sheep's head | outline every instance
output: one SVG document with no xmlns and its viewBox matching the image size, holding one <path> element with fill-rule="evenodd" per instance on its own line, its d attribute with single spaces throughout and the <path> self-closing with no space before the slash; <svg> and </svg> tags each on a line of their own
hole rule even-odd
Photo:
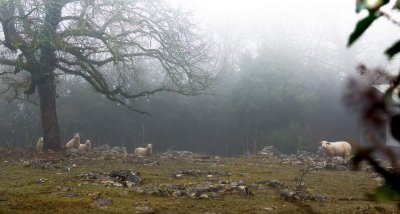
<svg viewBox="0 0 400 214">
<path fill-rule="evenodd" d="M 80 139 L 80 137 L 79 133 L 75 133 L 74 138 L 75 139 Z"/>
<path fill-rule="evenodd" d="M 43 141 L 44 138 L 43 137 L 39 137 L 38 142 Z"/>
<path fill-rule="evenodd" d="M 146 148 L 146 152 L 148 156 L 151 156 L 152 154 L 152 144 L 147 144 Z"/>
<path fill-rule="evenodd" d="M 91 149 L 91 140 L 87 140 L 86 139 L 85 144 L 89 152 Z"/>
<path fill-rule="evenodd" d="M 329 144 L 330 146 L 330 143 L 326 141 L 321 141 L 320 144 L 321 142 L 321 147 L 324 148 L 326 148 Z"/>
</svg>

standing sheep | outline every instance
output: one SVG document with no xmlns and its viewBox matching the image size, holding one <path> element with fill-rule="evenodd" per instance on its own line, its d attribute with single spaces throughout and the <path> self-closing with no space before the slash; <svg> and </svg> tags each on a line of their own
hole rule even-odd
<svg viewBox="0 0 400 214">
<path fill-rule="evenodd" d="M 86 140 L 84 144 L 80 144 L 79 146 L 79 150 L 82 154 L 84 152 L 89 153 L 91 150 L 91 142 L 90 140 Z"/>
<path fill-rule="evenodd" d="M 321 146 L 323 151 L 325 155 L 331 157 L 340 156 L 344 158 L 348 158 L 351 154 L 351 149 L 352 151 L 351 145 L 347 142 L 343 141 L 333 142 L 321 141 Z"/>
<path fill-rule="evenodd" d="M 36 146 L 36 150 L 38 153 L 42 153 L 43 151 L 43 146 L 44 142 L 43 141 L 43 137 L 40 137 L 37 142 Z"/>
<path fill-rule="evenodd" d="M 67 142 L 66 147 L 67 149 L 76 148 L 74 149 L 79 149 L 80 143 L 80 137 L 79 133 L 75 133 L 74 138 Z"/>
<path fill-rule="evenodd" d="M 138 147 L 135 149 L 134 154 L 134 155 L 139 157 L 152 156 L 152 148 L 153 148 L 152 144 L 147 144 L 146 148 Z"/>
</svg>

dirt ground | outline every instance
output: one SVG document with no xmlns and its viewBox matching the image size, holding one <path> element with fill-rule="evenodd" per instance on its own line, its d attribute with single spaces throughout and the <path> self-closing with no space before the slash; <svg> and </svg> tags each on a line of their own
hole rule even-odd
<svg viewBox="0 0 400 214">
<path fill-rule="evenodd" d="M 382 181 L 373 172 L 367 171 L 312 169 L 306 170 L 307 165 L 301 162 L 290 162 L 277 158 L 268 158 L 261 156 L 235 157 L 223 157 L 186 153 L 178 156 L 154 155 L 153 157 L 139 158 L 128 155 L 119 156 L 92 154 L 68 158 L 64 153 L 40 154 L 9 149 L 2 149 L 0 153 L 0 213 L 204 213 L 354 213 L 400 213 L 397 207 L 397 202 L 376 202 L 371 195 Z"/>
</svg>

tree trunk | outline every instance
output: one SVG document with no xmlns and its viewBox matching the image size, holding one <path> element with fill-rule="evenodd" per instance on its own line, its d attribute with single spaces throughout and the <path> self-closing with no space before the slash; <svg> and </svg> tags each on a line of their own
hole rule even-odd
<svg viewBox="0 0 400 214">
<path fill-rule="evenodd" d="M 60 140 L 60 134 L 57 117 L 56 108 L 56 89 L 54 81 L 54 77 L 44 77 L 37 86 L 39 94 L 42 125 L 43 134 L 44 140 L 44 151 L 50 149 L 54 151 L 58 151 L 61 149 Z"/>
<path fill-rule="evenodd" d="M 56 108 L 56 90 L 54 70 L 55 69 L 56 59 L 55 50 L 51 42 L 55 36 L 53 35 L 56 33 L 58 24 L 61 19 L 61 12 L 63 5 L 63 1 L 44 0 L 46 17 L 44 18 L 45 24 L 42 30 L 42 36 L 43 44 L 40 50 L 40 66 L 39 64 L 40 75 L 37 84 L 39 94 L 40 102 L 42 126 L 44 138 L 44 144 L 43 148 L 45 152 L 49 149 L 56 151 L 61 150 L 60 139 L 60 134 L 57 117 Z"/>
</svg>

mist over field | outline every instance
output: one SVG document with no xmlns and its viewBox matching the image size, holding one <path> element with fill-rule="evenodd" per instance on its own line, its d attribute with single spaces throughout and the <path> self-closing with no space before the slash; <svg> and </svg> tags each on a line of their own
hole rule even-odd
<svg viewBox="0 0 400 214">
<path fill-rule="evenodd" d="M 135 213 L 139 214 L 304 213 L 400 213 L 400 77 L 398 69 L 400 65 L 400 0 L 246 0 L 0 0 L 0 213 Z"/>
<path fill-rule="evenodd" d="M 204 38 L 212 47 L 214 61 L 209 70 L 215 68 L 214 79 L 196 96 L 186 93 L 161 92 L 138 97 L 132 104 L 135 108 L 150 115 L 133 112 L 120 103 L 112 102 L 86 82 L 82 76 L 61 74 L 56 77 L 57 111 L 62 146 L 78 131 L 83 139 L 91 139 L 95 146 L 103 144 L 126 146 L 130 151 L 136 146 L 152 143 L 158 151 L 177 149 L 229 155 L 258 151 L 267 145 L 272 145 L 287 153 L 291 153 L 300 150 L 316 151 L 320 140 L 359 140 L 359 122 L 343 104 L 343 92 L 347 79 L 355 74 L 355 67 L 361 62 L 373 67 L 380 66 L 392 70 L 399 64 L 395 60 L 388 62 L 382 53 L 386 46 L 394 42 L 398 29 L 383 20 L 377 21 L 353 47 L 346 48 L 347 39 L 358 19 L 366 15 L 354 13 L 354 1 L 307 0 L 303 1 L 233 1 L 169 0 L 169 4 L 183 14 L 188 14 L 196 32 Z M 33 146 L 38 138 L 43 135 L 39 106 L 26 101 L 26 95 L 9 89 L 1 99 L 0 144 L 4 146 Z M 132 69 L 140 70 L 134 76 L 125 78 L 123 84 L 133 88 L 144 89 L 167 83 L 161 67 L 146 59 L 138 59 Z M 109 65 L 106 79 L 119 82 L 117 68 Z M 28 96 L 33 102 L 39 103 L 37 93 Z"/>
</svg>

